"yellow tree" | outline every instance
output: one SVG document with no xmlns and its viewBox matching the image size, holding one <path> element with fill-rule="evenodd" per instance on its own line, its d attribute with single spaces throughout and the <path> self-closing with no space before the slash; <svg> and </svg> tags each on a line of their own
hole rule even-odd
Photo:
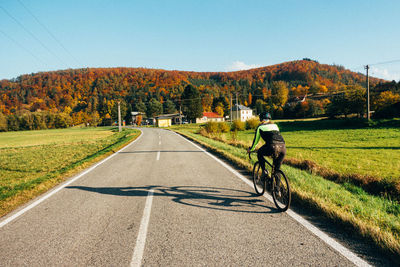
<svg viewBox="0 0 400 267">
<path fill-rule="evenodd" d="M 393 92 L 389 91 L 383 91 L 385 92 L 381 92 L 374 102 L 375 109 L 378 110 L 383 108 L 394 104 L 398 102 L 400 102 L 400 95 L 398 94 L 394 94 Z"/>
<path fill-rule="evenodd" d="M 224 116 L 224 108 L 222 103 L 220 103 L 215 109 L 215 111 L 218 115 L 223 116 Z"/>
</svg>

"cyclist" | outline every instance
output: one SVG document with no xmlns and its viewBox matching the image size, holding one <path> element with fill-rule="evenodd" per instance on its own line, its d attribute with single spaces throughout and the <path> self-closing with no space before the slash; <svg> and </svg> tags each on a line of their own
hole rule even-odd
<svg viewBox="0 0 400 267">
<path fill-rule="evenodd" d="M 259 149 L 257 154 L 258 160 L 262 169 L 264 174 L 265 166 L 265 161 L 264 156 L 271 156 L 273 160 L 274 171 L 279 170 L 284 158 L 286 154 L 286 149 L 285 142 L 281 134 L 280 134 L 278 126 L 271 121 L 271 114 L 267 112 L 262 112 L 259 116 L 261 123 L 256 130 L 252 146 L 248 148 L 247 153 L 254 151 L 261 137 L 266 143 Z"/>
</svg>

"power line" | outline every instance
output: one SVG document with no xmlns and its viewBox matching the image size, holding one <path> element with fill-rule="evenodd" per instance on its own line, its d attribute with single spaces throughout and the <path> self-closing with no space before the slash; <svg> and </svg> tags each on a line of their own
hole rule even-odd
<svg viewBox="0 0 400 267">
<path fill-rule="evenodd" d="M 10 36 L 0 29 L 0 32 L 9 39 L 17 45 L 28 53 L 37 60 L 44 64 L 45 65 L 47 64 L 38 57 L 31 51 L 22 45 Z"/>
<path fill-rule="evenodd" d="M 13 16 L 5 9 L 3 8 L 5 7 L 0 6 L 1 9 L 11 18 L 22 28 L 33 38 L 39 43 L 40 43 L 42 47 L 55 57 L 61 62 L 69 68 L 68 64 L 67 64 L 53 52 L 39 39 L 29 30 Z"/>
<path fill-rule="evenodd" d="M 64 49 L 66 53 L 70 55 L 73 60 L 75 60 L 78 65 L 82 65 L 69 51 L 56 37 L 46 26 L 42 23 L 41 22 L 22 2 L 23 1 L 18 0 L 18 1 L 26 10 L 36 21 L 39 25 L 41 25 L 50 36 Z"/>
<path fill-rule="evenodd" d="M 396 59 L 398 60 L 394 60 L 382 62 L 371 64 L 367 64 L 370 66 L 378 65 L 389 64 L 400 62 L 400 59 Z"/>
</svg>

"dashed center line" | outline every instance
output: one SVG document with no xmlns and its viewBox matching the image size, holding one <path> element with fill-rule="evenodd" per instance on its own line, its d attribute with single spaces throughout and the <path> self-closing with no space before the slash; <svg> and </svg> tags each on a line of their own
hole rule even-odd
<svg viewBox="0 0 400 267">
<path fill-rule="evenodd" d="M 147 230 L 148 228 L 151 211 L 153 196 L 153 190 L 150 190 L 147 197 L 140 226 L 138 236 L 137 238 L 133 256 L 131 261 L 130 266 L 141 266 L 141 263 L 145 246 L 147 234 Z"/>
</svg>

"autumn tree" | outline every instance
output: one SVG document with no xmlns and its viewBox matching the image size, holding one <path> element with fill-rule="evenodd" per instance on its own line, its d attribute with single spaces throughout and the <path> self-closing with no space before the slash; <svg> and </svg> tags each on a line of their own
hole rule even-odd
<svg viewBox="0 0 400 267">
<path fill-rule="evenodd" d="M 189 121 L 194 122 L 195 122 L 196 118 L 198 118 L 202 117 L 203 108 L 202 107 L 200 94 L 197 88 L 190 84 L 185 87 L 185 88 L 181 98 L 183 102 L 182 104 L 183 108 L 183 112 L 186 116 Z"/>
<path fill-rule="evenodd" d="M 137 126 L 141 126 L 142 120 L 142 115 L 137 115 L 135 121 L 135 122 Z"/>
<path fill-rule="evenodd" d="M 272 96 L 271 98 L 273 102 L 273 104 L 277 106 L 278 107 L 283 107 L 286 103 L 288 99 L 289 91 L 286 82 L 282 81 L 273 81 L 271 85 Z"/>
<path fill-rule="evenodd" d="M 400 95 L 398 94 L 396 94 L 390 91 L 384 91 L 379 94 L 373 102 L 374 107 L 376 110 L 380 110 L 392 105 L 398 102 L 400 102 Z"/>
<path fill-rule="evenodd" d="M 366 109 L 366 94 L 365 89 L 360 86 L 354 85 L 355 86 L 350 86 L 347 88 L 348 92 L 346 92 L 345 96 L 347 101 L 346 102 L 347 108 L 349 113 L 356 113 L 360 118 L 365 113 Z"/>
<path fill-rule="evenodd" d="M 374 117 L 380 118 L 384 118 L 399 117 L 400 115 L 400 95 L 398 94 L 393 93 L 390 91 L 385 91 L 380 93 L 377 97 L 374 102 L 375 112 Z"/>
<path fill-rule="evenodd" d="M 252 96 L 251 91 L 248 95 L 248 102 L 247 100 L 249 106 L 250 105 L 252 104 Z"/>
<path fill-rule="evenodd" d="M 218 105 L 215 109 L 215 112 L 219 115 L 223 117 L 224 116 L 224 112 L 223 105 L 222 104 Z"/>
<path fill-rule="evenodd" d="M 218 97 L 213 99 L 212 108 L 212 110 L 218 113 L 217 108 L 218 107 L 222 107 L 223 111 L 222 110 L 221 114 L 229 114 L 230 110 L 230 105 L 226 98 L 224 97 Z"/>
</svg>

